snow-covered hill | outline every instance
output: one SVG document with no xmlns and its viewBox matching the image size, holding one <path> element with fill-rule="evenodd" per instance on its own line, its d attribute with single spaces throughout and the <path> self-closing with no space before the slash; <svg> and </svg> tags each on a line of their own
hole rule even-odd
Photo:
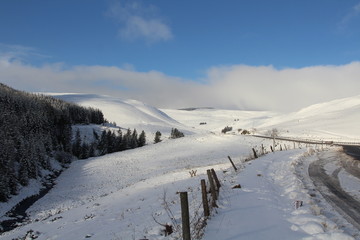
<svg viewBox="0 0 360 240">
<path fill-rule="evenodd" d="M 135 128 L 139 131 L 144 130 L 148 135 L 159 131 L 164 134 L 170 133 L 171 129 L 175 127 L 191 134 L 191 129 L 181 124 L 167 115 L 167 114 L 152 106 L 136 100 L 124 99 L 109 96 L 92 94 L 64 93 L 46 93 L 62 100 L 76 103 L 83 106 L 98 108 L 103 112 L 105 118 L 110 122 L 114 122 L 119 126 L 126 129 L 128 128 L 133 129 Z"/>
<path fill-rule="evenodd" d="M 276 128 L 281 136 L 285 136 L 346 141 L 360 141 L 360 126 L 358 123 L 360 119 L 360 96 L 356 96 L 332 101 L 313 105 L 296 112 L 284 114 L 280 113 L 256 111 L 224 110 L 214 109 L 198 109 L 190 111 L 162 109 L 171 117 L 186 125 L 191 126 L 197 129 L 205 129 L 218 132 L 226 126 L 231 126 L 236 133 L 236 129 L 255 129 L 256 133 L 265 134 L 270 130 Z M 200 122 L 207 122 L 201 126 Z"/>
<path fill-rule="evenodd" d="M 259 128 L 277 128 L 281 131 L 283 135 L 292 136 L 298 136 L 314 138 L 322 138 L 331 140 L 350 141 L 360 141 L 360 126 L 358 123 L 360 119 L 360 94 L 359 96 L 351 97 L 313 105 L 294 113 L 278 116 L 259 126 Z"/>
<path fill-rule="evenodd" d="M 237 129 L 255 129 L 259 132 L 265 132 L 273 128 L 278 128 L 281 134 L 318 137 L 339 137 L 343 139 L 351 139 L 360 135 L 358 125 L 360 103 L 359 96 L 311 106 L 298 112 L 289 114 L 280 114 L 272 112 L 264 112 L 211 109 L 196 109 L 192 111 L 164 109 L 160 110 L 137 101 L 105 96 L 78 94 L 56 94 L 56 97 L 83 105 L 100 108 L 108 120 L 124 128 L 134 128 L 148 132 L 163 131 L 169 132 L 171 128 L 176 127 L 188 133 L 182 138 L 149 145 L 140 148 L 75 162 L 58 178 L 55 186 L 47 195 L 37 202 L 28 210 L 29 216 L 28 223 L 10 232 L 0 235 L 0 239 L 14 239 L 33 234 L 40 239 L 149 239 L 160 240 L 180 239 L 181 231 L 174 226 L 175 232 L 166 238 L 161 232 L 162 226 L 157 223 L 179 224 L 181 217 L 178 191 L 188 191 L 192 219 L 197 211 L 201 217 L 201 203 L 200 180 L 207 178 L 206 169 L 213 168 L 218 172 L 222 187 L 217 214 L 213 215 L 208 223 L 203 240 L 219 239 L 351 239 L 358 238 L 360 233 L 349 226 L 341 217 L 335 222 L 327 216 L 322 215 L 319 205 L 319 197 L 315 201 L 303 183 L 309 162 L 316 160 L 316 155 L 309 157 L 314 151 L 303 148 L 269 154 L 254 161 L 246 161 L 252 154 L 252 148 L 259 148 L 262 144 L 267 150 L 273 141 L 238 134 Z M 234 134 L 221 134 L 220 131 L 226 126 L 233 126 Z M 226 156 L 231 156 L 240 171 L 234 172 Z M 297 210 L 293 205 L 296 200 L 302 200 L 305 205 Z M 234 184 L 241 184 L 243 189 L 231 189 Z M 190 170 L 198 171 L 196 177 L 190 177 Z"/>
<path fill-rule="evenodd" d="M 238 129 L 254 130 L 256 133 L 265 134 L 271 129 L 276 128 L 281 136 L 287 136 L 346 141 L 360 141 L 360 125 L 356 123 L 360 120 L 360 95 L 356 96 L 313 105 L 296 112 L 290 113 L 278 113 L 267 111 L 252 111 L 230 110 L 207 108 L 195 108 L 191 110 L 158 109 L 154 107 L 138 101 L 107 96 L 91 94 L 50 94 L 64 100 L 77 103 L 84 106 L 90 106 L 98 108 L 102 110 L 106 118 L 111 122 L 116 122 L 118 126 L 125 128 L 136 128 L 144 131 L 151 135 L 158 130 L 167 135 L 174 126 L 189 134 L 204 131 L 220 132 L 224 127 L 229 126 L 233 127 L 233 132 L 237 133 Z"/>
</svg>

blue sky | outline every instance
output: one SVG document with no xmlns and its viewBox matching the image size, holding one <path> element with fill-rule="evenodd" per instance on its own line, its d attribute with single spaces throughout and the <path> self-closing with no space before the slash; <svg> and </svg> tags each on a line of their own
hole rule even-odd
<svg viewBox="0 0 360 240">
<path fill-rule="evenodd" d="M 158 0 L 129 1 L 117 0 L 78 0 L 74 1 L 62 0 L 53 1 L 41 0 L 26 1 L 20 0 L 2 0 L 0 4 L 0 60 L 4 65 L 22 66 L 22 70 L 31 69 L 43 77 L 48 76 L 46 70 L 50 68 L 52 74 L 75 74 L 77 78 L 83 80 L 89 91 L 103 87 L 102 93 L 110 93 L 109 88 L 122 90 L 134 89 L 121 94 L 160 105 L 149 98 L 142 99 L 143 93 L 137 92 L 135 87 L 144 83 L 137 78 L 147 78 L 147 74 L 160 74 L 153 79 L 163 79 L 168 84 L 192 83 L 196 87 L 205 83 L 205 89 L 214 82 L 226 81 L 227 74 L 240 67 L 247 67 L 258 73 L 265 67 L 280 75 L 290 69 L 298 71 L 313 67 L 318 68 L 324 67 L 331 68 L 357 63 L 360 59 L 360 0 L 305 0 L 301 1 L 289 0 L 229 0 L 225 1 L 215 0 L 180 1 Z M 14 80 L 2 80 L 11 85 L 33 91 L 39 90 L 52 91 L 57 90 L 43 83 L 29 84 L 29 78 L 26 86 L 20 82 L 22 75 L 14 76 L 13 72 L 3 76 Z M 234 99 L 230 101 L 225 101 L 218 106 L 261 109 L 260 104 L 252 104 L 250 99 Z M 131 79 L 140 83 L 129 86 L 123 81 L 117 81 L 110 77 L 106 77 L 114 68 L 122 73 L 135 74 Z M 87 80 L 83 73 L 74 73 L 81 68 L 84 72 L 94 71 L 94 67 L 102 68 L 97 79 Z M 314 98 L 313 102 L 351 95 L 351 90 L 339 95 L 333 94 L 329 91 L 326 96 Z M 63 86 L 58 90 L 66 91 L 66 84 L 77 91 L 73 84 L 62 76 L 54 86 L 62 80 Z M 205 100 L 192 102 L 177 102 L 173 106 L 192 104 L 206 104 Z M 216 73 L 217 79 L 214 79 L 214 71 L 221 71 Z M 257 81 L 249 77 L 247 81 Z M 240 74 L 239 78 L 248 77 Z M 298 104 L 295 108 L 302 107 Z"/>
</svg>

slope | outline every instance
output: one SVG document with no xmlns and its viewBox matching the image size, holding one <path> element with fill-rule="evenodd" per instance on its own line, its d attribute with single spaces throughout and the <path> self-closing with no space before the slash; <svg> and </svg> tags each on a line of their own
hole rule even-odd
<svg viewBox="0 0 360 240">
<path fill-rule="evenodd" d="M 30 217 L 27 224 L 0 236 L 0 239 L 14 239 L 34 234 L 40 239 L 159 239 L 180 239 L 181 231 L 177 228 L 181 220 L 178 191 L 189 191 L 191 214 L 201 214 L 201 196 L 199 184 L 201 178 L 206 178 L 206 169 L 213 168 L 217 171 L 224 186 L 219 204 L 218 214 L 213 216 L 206 229 L 204 239 L 240 239 L 262 239 L 267 236 L 271 239 L 353 239 L 340 229 L 342 222 L 336 224 L 322 215 L 314 216 L 314 210 L 318 209 L 317 202 L 313 200 L 296 171 L 299 164 L 301 169 L 307 169 L 301 165 L 307 161 L 313 161 L 315 157 L 308 158 L 309 153 L 307 149 L 300 149 L 273 153 L 254 161 L 246 161 L 252 153 L 252 148 L 263 145 L 268 149 L 272 141 L 235 134 L 220 134 L 220 129 L 227 125 L 237 128 L 256 128 L 261 125 L 263 132 L 275 126 L 281 127 L 295 117 L 291 114 L 286 118 L 271 112 L 252 112 L 212 109 L 204 109 L 185 112 L 181 110 L 164 110 L 168 115 L 142 103 L 93 95 L 83 98 L 77 94 L 76 102 L 83 104 L 98 104 L 110 121 L 117 121 L 119 125 L 125 126 L 121 122 L 135 126 L 145 126 L 154 133 L 159 127 L 168 128 L 176 125 L 194 133 L 183 138 L 145 146 L 141 148 L 75 162 L 71 166 L 57 181 L 56 186 L 43 198 L 28 210 Z M 356 118 L 356 113 L 352 113 L 350 109 L 356 109 L 357 103 L 352 106 L 339 103 L 333 124 L 342 125 L 341 115 L 345 109 L 340 106 L 347 106 L 348 114 Z M 153 219 L 163 223 L 174 223 L 175 233 L 168 237 L 162 236 L 161 227 Z M 311 119 L 317 111 L 315 107 L 296 116 Z M 236 173 L 231 169 L 227 159 L 228 155 L 232 156 L 240 171 Z M 294 209 L 293 204 L 295 200 L 304 200 L 305 207 Z M 343 125 L 342 129 L 348 131 L 355 126 L 355 121 L 350 121 L 351 125 Z M 242 189 L 234 190 L 230 187 L 241 182 Z M 197 176 L 190 177 L 189 170 L 197 170 Z M 322 124 L 309 121 L 309 126 L 314 127 Z M 297 126 L 293 130 L 289 124 L 289 130 L 296 134 Z M 316 116 L 319 121 L 327 117 Z M 332 110 L 326 110 L 324 116 Z M 208 124 L 200 125 L 200 121 Z M 140 115 L 145 119 L 138 119 Z M 123 110 L 129 114 L 123 114 Z"/>
<path fill-rule="evenodd" d="M 171 128 L 176 127 L 188 133 L 192 133 L 191 129 L 190 129 L 173 119 L 163 112 L 156 108 L 136 100 L 123 99 L 115 97 L 94 94 L 62 93 L 46 93 L 62 100 L 76 103 L 83 106 L 93 107 L 101 109 L 106 119 L 110 122 L 114 122 L 119 126 L 126 129 L 128 128 L 132 129 L 135 128 L 139 131 L 143 130 L 148 134 L 152 134 L 157 131 L 167 134 L 170 133 Z"/>
<path fill-rule="evenodd" d="M 309 138 L 319 138 L 332 140 L 349 141 L 359 141 L 360 137 L 360 127 L 358 123 L 360 116 L 360 95 L 358 96 L 351 97 L 313 105 L 291 114 L 277 116 L 269 121 L 258 126 L 259 129 L 265 129 L 278 128 L 282 136 L 299 136 Z"/>
<path fill-rule="evenodd" d="M 358 122 L 360 119 L 360 95 L 351 97 L 313 105 L 296 112 L 284 114 L 280 113 L 261 111 L 246 111 L 234 110 L 212 109 L 196 109 L 191 111 L 164 109 L 162 110 L 173 118 L 186 125 L 191 126 L 196 129 L 204 129 L 219 133 L 224 127 L 229 126 L 233 127 L 233 133 L 237 133 L 237 129 L 247 129 L 258 134 L 268 134 L 269 131 L 276 128 L 281 136 L 287 136 L 307 138 L 323 139 L 345 141 L 360 141 L 360 126 Z"/>
</svg>

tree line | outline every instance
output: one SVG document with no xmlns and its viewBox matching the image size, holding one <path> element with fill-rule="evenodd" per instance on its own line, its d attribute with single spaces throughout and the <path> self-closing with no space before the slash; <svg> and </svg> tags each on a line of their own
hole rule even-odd
<svg viewBox="0 0 360 240">
<path fill-rule="evenodd" d="M 48 96 L 40 94 L 34 94 L 16 90 L 0 83 L 0 180 L 0 201 L 7 201 L 12 195 L 16 195 L 22 186 L 28 186 L 30 179 L 45 179 L 44 172 L 56 172 L 53 161 L 65 168 L 72 160 L 74 156 L 81 158 L 85 158 L 133 148 L 145 145 L 145 133 L 143 132 L 138 136 L 136 130 L 131 131 L 129 130 L 123 134 L 120 131 L 116 134 L 110 131 L 104 131 L 94 142 L 90 144 L 80 140 L 77 131 L 74 138 L 72 135 L 72 125 L 79 124 L 103 124 L 107 122 L 102 113 L 99 109 L 84 107 Z"/>
<path fill-rule="evenodd" d="M 105 155 L 106 154 L 135 148 L 144 146 L 146 143 L 146 136 L 143 130 L 139 136 L 135 128 L 132 132 L 129 128 L 124 135 L 120 129 L 116 131 L 107 130 L 103 130 L 100 136 L 94 129 L 93 132 L 93 141 L 89 142 L 84 141 L 81 137 L 80 131 L 81 130 L 77 129 L 72 147 L 72 151 L 75 156 L 80 159 L 86 159 L 90 157 Z"/>
</svg>

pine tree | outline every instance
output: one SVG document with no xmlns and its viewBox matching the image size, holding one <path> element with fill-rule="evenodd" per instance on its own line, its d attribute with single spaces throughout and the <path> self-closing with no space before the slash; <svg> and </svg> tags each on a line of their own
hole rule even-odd
<svg viewBox="0 0 360 240">
<path fill-rule="evenodd" d="M 90 148 L 88 144 L 84 142 L 83 142 L 80 149 L 80 153 L 79 158 L 82 159 L 87 159 L 89 156 L 89 152 Z"/>
<path fill-rule="evenodd" d="M 90 144 L 88 157 L 92 157 L 96 156 L 95 150 L 96 148 L 96 142 L 94 142 Z"/>
<path fill-rule="evenodd" d="M 131 148 L 131 137 L 132 133 L 130 129 L 128 129 L 126 133 L 123 137 L 122 146 L 122 150 L 126 150 Z"/>
<path fill-rule="evenodd" d="M 0 202 L 6 202 L 8 199 L 10 194 L 9 185 L 9 181 L 8 176 L 4 173 L 6 172 L 1 171 L 1 167 L 0 169 Z"/>
<path fill-rule="evenodd" d="M 28 164 L 27 159 L 21 159 L 20 164 L 20 166 L 18 174 L 19 183 L 23 186 L 27 186 L 29 182 L 28 169 Z"/>
<path fill-rule="evenodd" d="M 108 130 L 106 134 L 107 141 L 106 139 L 107 145 L 107 151 L 108 153 L 112 153 L 115 152 L 116 138 L 115 133 L 109 130 Z"/>
<path fill-rule="evenodd" d="M 136 129 L 134 129 L 132 134 L 131 137 L 130 144 L 130 148 L 133 149 L 138 147 L 138 135 Z"/>
<path fill-rule="evenodd" d="M 158 131 L 155 133 L 154 143 L 158 143 L 162 141 L 161 139 L 160 139 L 162 134 L 160 133 L 162 132 Z"/>
<path fill-rule="evenodd" d="M 72 153 L 77 157 L 79 158 L 81 153 L 81 140 L 80 131 L 78 128 L 76 131 L 75 138 L 72 149 Z"/>
<path fill-rule="evenodd" d="M 107 154 L 107 144 L 108 146 L 107 139 L 107 134 L 105 130 L 102 131 L 104 132 L 102 132 L 98 146 L 99 153 L 100 155 L 104 155 Z"/>
<path fill-rule="evenodd" d="M 171 133 L 171 134 L 170 138 L 172 139 L 184 137 L 184 134 L 181 132 L 176 128 L 172 128 Z"/>
<path fill-rule="evenodd" d="M 122 140 L 123 142 L 122 132 L 120 128 L 117 133 L 117 135 L 115 139 L 115 151 L 120 151 L 124 150 L 122 148 Z"/>
<path fill-rule="evenodd" d="M 93 136 L 95 140 L 95 141 L 99 141 L 99 136 L 97 132 L 96 133 L 95 129 L 93 129 Z"/>
<path fill-rule="evenodd" d="M 146 136 L 144 131 L 143 130 L 139 136 L 138 141 L 138 146 L 141 147 L 145 145 L 146 143 Z"/>
</svg>

